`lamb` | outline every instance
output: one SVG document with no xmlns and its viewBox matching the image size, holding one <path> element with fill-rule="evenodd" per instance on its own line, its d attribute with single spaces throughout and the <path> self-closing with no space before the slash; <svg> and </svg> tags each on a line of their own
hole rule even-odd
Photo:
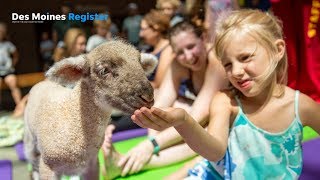
<svg viewBox="0 0 320 180">
<path fill-rule="evenodd" d="M 67 58 L 57 63 L 46 72 L 47 79 L 35 85 L 31 90 L 25 113 L 25 134 L 24 138 L 25 148 L 25 153 L 28 160 L 33 166 L 34 172 L 42 179 L 57 179 L 63 175 L 84 175 L 90 171 L 89 164 L 95 161 L 97 156 L 98 151 L 102 144 L 104 139 L 104 132 L 109 120 L 111 114 L 112 108 L 116 108 L 124 112 L 131 113 L 142 106 L 151 107 L 154 101 L 153 96 L 153 89 L 146 76 L 144 71 L 152 72 L 156 65 L 156 60 L 139 53 L 134 47 L 119 40 L 104 43 L 93 50 L 90 53 L 74 57 Z"/>
</svg>

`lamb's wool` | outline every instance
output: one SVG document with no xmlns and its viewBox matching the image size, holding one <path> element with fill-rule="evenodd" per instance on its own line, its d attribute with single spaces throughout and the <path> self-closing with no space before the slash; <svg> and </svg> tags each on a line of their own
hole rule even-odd
<svg viewBox="0 0 320 180">
<path fill-rule="evenodd" d="M 145 75 L 144 70 L 150 72 L 150 68 L 154 68 L 156 64 L 149 62 L 154 59 L 141 60 L 139 52 L 133 47 L 120 41 L 111 41 L 99 46 L 88 54 L 65 59 L 55 64 L 47 73 L 47 80 L 39 83 L 32 88 L 26 109 L 25 116 L 25 150 L 27 158 L 32 164 L 35 171 L 40 170 L 40 179 L 49 179 L 64 174 L 68 175 L 81 174 L 85 174 L 88 169 L 88 164 L 95 158 L 104 138 L 104 131 L 109 120 L 112 106 L 131 114 L 138 107 L 146 106 L 150 107 L 153 102 L 153 90 L 151 85 Z M 148 68 L 143 70 L 142 66 Z"/>
</svg>

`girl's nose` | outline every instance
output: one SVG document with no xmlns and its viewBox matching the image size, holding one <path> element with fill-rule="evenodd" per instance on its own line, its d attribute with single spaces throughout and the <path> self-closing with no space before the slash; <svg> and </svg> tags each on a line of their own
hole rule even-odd
<svg viewBox="0 0 320 180">
<path fill-rule="evenodd" d="M 244 70 L 244 66 L 243 68 L 242 64 L 233 64 L 232 69 L 232 75 L 235 77 L 239 77 L 243 76 L 245 71 Z"/>
</svg>

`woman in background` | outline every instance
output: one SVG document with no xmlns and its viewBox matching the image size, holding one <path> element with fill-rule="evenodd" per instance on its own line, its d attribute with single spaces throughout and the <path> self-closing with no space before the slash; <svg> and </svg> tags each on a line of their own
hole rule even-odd
<svg viewBox="0 0 320 180">
<path fill-rule="evenodd" d="M 63 44 L 58 45 L 54 52 L 53 57 L 53 58 L 55 62 L 59 61 L 64 58 L 72 56 L 76 56 L 86 52 L 86 36 L 85 32 L 82 29 L 78 28 L 71 28 L 65 33 Z"/>
</svg>

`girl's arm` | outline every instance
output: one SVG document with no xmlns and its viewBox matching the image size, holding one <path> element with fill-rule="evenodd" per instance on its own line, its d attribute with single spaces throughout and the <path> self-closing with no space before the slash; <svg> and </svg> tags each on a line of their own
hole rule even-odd
<svg viewBox="0 0 320 180">
<path fill-rule="evenodd" d="M 301 93 L 300 98 L 299 96 L 300 101 L 299 106 L 299 112 L 301 120 L 303 124 L 304 125 L 309 126 L 315 130 L 319 135 L 320 133 L 320 104 L 316 102 L 312 99 L 306 95 Z"/>
<path fill-rule="evenodd" d="M 205 76 L 204 83 L 192 106 L 190 114 L 195 120 L 201 124 L 205 124 L 207 123 L 202 120 L 207 120 L 206 116 L 207 117 L 209 113 L 209 107 L 211 99 L 214 97 L 215 93 L 221 89 L 223 85 L 224 70 L 221 64 L 216 58 L 214 55 L 215 54 L 211 52 L 209 53 L 208 62 L 208 66 L 206 70 Z"/>
<path fill-rule="evenodd" d="M 163 80 L 166 73 L 173 59 L 172 53 L 172 49 L 171 46 L 167 46 L 162 52 L 160 56 L 159 63 L 157 69 L 157 71 L 155 75 L 155 79 L 151 82 L 152 85 L 155 89 L 160 87 L 161 83 Z"/>
<path fill-rule="evenodd" d="M 226 151 L 227 145 L 228 134 L 229 126 L 229 120 L 231 116 L 232 111 L 232 107 L 230 102 L 230 98 L 224 93 L 218 93 L 214 98 L 210 106 L 210 119 L 208 128 L 208 132 L 188 114 L 185 110 L 178 108 L 172 108 L 168 111 L 164 111 L 156 108 L 153 108 L 150 110 L 146 108 L 142 108 L 136 111 L 132 117 L 133 121 L 139 125 L 139 126 L 151 128 L 158 130 L 161 130 L 174 125 L 175 128 L 190 147 L 192 149 L 199 154 L 205 158 L 211 161 L 217 161 L 221 159 L 224 155 Z"/>
<path fill-rule="evenodd" d="M 169 107 L 173 105 L 178 96 L 178 90 L 180 82 L 184 73 L 183 72 L 184 69 L 179 68 L 179 65 L 177 65 L 177 62 L 173 61 L 166 72 L 163 80 L 160 86 L 158 93 L 155 97 L 155 102 L 154 106 L 159 108 L 164 107 Z"/>
</svg>

